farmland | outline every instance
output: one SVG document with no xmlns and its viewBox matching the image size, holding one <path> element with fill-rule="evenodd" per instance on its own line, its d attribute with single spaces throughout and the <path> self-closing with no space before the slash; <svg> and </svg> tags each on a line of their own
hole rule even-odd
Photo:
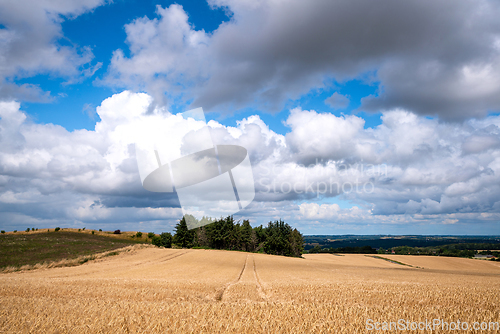
<svg viewBox="0 0 500 334">
<path fill-rule="evenodd" d="M 500 322 L 500 263 L 472 259 L 393 255 L 383 255 L 389 260 L 357 254 L 308 254 L 301 258 L 290 258 L 261 254 L 215 250 L 171 249 L 158 248 L 148 245 L 135 245 L 130 251 L 88 262 L 80 266 L 4 273 L 0 274 L 0 332 L 46 332 L 50 333 L 83 332 L 93 333 L 104 332 L 202 333 L 225 332 L 233 333 L 264 332 L 282 333 L 321 332 L 343 333 L 366 332 L 366 321 L 397 321 L 401 319 L 416 322 L 435 319 L 465 322 Z"/>
</svg>

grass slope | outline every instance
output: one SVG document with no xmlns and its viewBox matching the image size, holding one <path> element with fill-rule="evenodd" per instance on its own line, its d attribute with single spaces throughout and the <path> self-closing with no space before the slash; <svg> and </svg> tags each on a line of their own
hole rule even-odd
<svg viewBox="0 0 500 334">
<path fill-rule="evenodd" d="M 37 263 L 59 261 L 57 260 L 76 258 L 83 255 L 88 255 L 100 252 L 108 251 L 139 243 L 140 241 L 117 238 L 113 238 L 102 235 L 93 235 L 89 233 L 84 233 L 64 231 L 55 232 L 14 234 L 0 235 L 0 268 L 11 266 L 19 267 L 25 265 L 33 265 Z"/>
</svg>

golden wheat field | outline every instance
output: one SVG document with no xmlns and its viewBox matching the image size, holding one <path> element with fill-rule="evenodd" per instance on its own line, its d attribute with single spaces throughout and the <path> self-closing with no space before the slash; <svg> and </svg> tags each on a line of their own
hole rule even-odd
<svg viewBox="0 0 500 334">
<path fill-rule="evenodd" d="M 468 259 L 435 257 L 385 256 L 393 260 L 407 264 L 411 267 L 364 255 L 309 254 L 302 259 L 249 253 L 211 250 L 165 249 L 139 245 L 119 255 L 99 258 L 76 267 L 48 268 L 0 274 L 0 332 L 5 333 L 353 333 L 367 333 L 367 319 L 376 322 L 395 322 L 401 319 L 414 323 L 439 319 L 450 322 L 500 322 L 500 263 Z M 417 332 L 447 332 L 440 329 L 433 331 L 428 328 Z M 472 333 L 493 331 L 468 330 Z"/>
</svg>

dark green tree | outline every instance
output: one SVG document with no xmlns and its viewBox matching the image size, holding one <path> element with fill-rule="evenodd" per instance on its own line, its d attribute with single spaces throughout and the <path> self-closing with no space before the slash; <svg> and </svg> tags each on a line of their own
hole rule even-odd
<svg viewBox="0 0 500 334">
<path fill-rule="evenodd" d="M 207 234 L 207 227 L 203 226 L 196 229 L 195 228 L 194 244 L 195 246 L 200 247 L 210 247 L 210 240 L 208 235 Z"/>
<path fill-rule="evenodd" d="M 151 238 L 152 244 L 158 247 L 161 247 L 162 246 L 161 239 L 160 237 L 155 235 Z"/>
<path fill-rule="evenodd" d="M 153 246 L 154 245 L 160 247 L 171 248 L 172 242 L 172 236 L 171 234 L 167 232 L 164 232 L 160 234 L 160 236 L 155 235 L 151 238 Z"/>
<path fill-rule="evenodd" d="M 267 236 L 266 240 L 264 244 L 264 251 L 268 254 L 280 255 L 291 256 L 291 250 L 289 237 L 292 231 L 291 227 L 280 219 L 279 221 L 269 222 L 267 229 Z"/>
<path fill-rule="evenodd" d="M 193 232 L 188 229 L 186 221 L 184 217 L 183 217 L 175 227 L 175 234 L 173 239 L 173 243 L 183 248 L 187 248 L 192 247 L 193 237 Z"/>
<path fill-rule="evenodd" d="M 290 242 L 290 246 L 291 254 L 289 255 L 296 257 L 301 257 L 302 254 L 304 250 L 304 240 L 302 235 L 297 229 L 293 229 L 291 233 L 289 238 Z"/>
<path fill-rule="evenodd" d="M 230 229 L 228 242 L 229 246 L 228 249 L 235 250 L 243 250 L 242 240 L 241 233 L 241 227 L 239 223 L 235 223 L 237 224 L 230 224 L 232 225 Z"/>
<path fill-rule="evenodd" d="M 264 242 L 266 241 L 268 233 L 268 230 L 261 225 L 257 227 L 254 230 L 256 233 L 257 238 L 259 243 Z"/>
<path fill-rule="evenodd" d="M 252 228 L 249 221 L 248 220 L 244 220 L 242 225 L 241 228 L 241 236 L 242 250 L 247 251 L 253 251 L 252 238 L 253 229 Z"/>
<path fill-rule="evenodd" d="M 216 249 L 225 249 L 226 247 L 228 237 L 226 220 L 222 218 L 217 220 L 216 220 L 211 224 L 206 226 L 207 234 L 210 241 L 210 247 Z"/>
<path fill-rule="evenodd" d="M 162 246 L 166 248 L 171 248 L 172 244 L 172 238 L 173 240 L 171 233 L 167 232 L 164 232 L 160 234 L 161 243 L 161 247 Z"/>
</svg>

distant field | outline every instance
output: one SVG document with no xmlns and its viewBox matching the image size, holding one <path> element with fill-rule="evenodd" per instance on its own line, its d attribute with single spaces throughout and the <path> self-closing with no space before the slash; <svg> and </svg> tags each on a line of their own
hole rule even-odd
<svg viewBox="0 0 500 334">
<path fill-rule="evenodd" d="M 309 254 L 303 259 L 250 253 L 210 250 L 162 249 L 147 245 L 137 245 L 132 251 L 90 262 L 80 266 L 0 274 L 0 332 L 69 333 L 273 333 L 366 333 L 366 319 L 377 321 L 396 321 L 400 319 L 416 322 L 437 319 L 450 322 L 500 322 L 500 263 L 458 258 L 395 256 L 386 256 L 392 261 L 356 254 L 337 256 L 330 254 Z M 413 266 L 399 264 L 395 261 Z"/>
<path fill-rule="evenodd" d="M 487 243 L 496 244 L 500 243 L 500 236 L 430 236 L 408 235 L 404 236 L 368 235 L 304 235 L 305 249 L 308 250 L 317 245 L 326 248 L 357 247 L 370 246 L 375 249 L 380 248 L 388 249 L 394 247 L 404 246 L 415 247 L 437 247 L 450 244 L 479 243 Z"/>
<path fill-rule="evenodd" d="M 74 258 L 85 255 L 95 254 L 93 253 L 112 250 L 137 243 L 137 240 L 115 237 L 111 237 L 97 234 L 92 235 L 90 231 L 81 232 L 73 231 L 62 231 L 52 232 L 25 232 L 9 233 L 0 235 L 0 269 L 9 266 L 19 267 L 25 265 L 32 265 L 48 261 L 55 261 Z"/>
</svg>

